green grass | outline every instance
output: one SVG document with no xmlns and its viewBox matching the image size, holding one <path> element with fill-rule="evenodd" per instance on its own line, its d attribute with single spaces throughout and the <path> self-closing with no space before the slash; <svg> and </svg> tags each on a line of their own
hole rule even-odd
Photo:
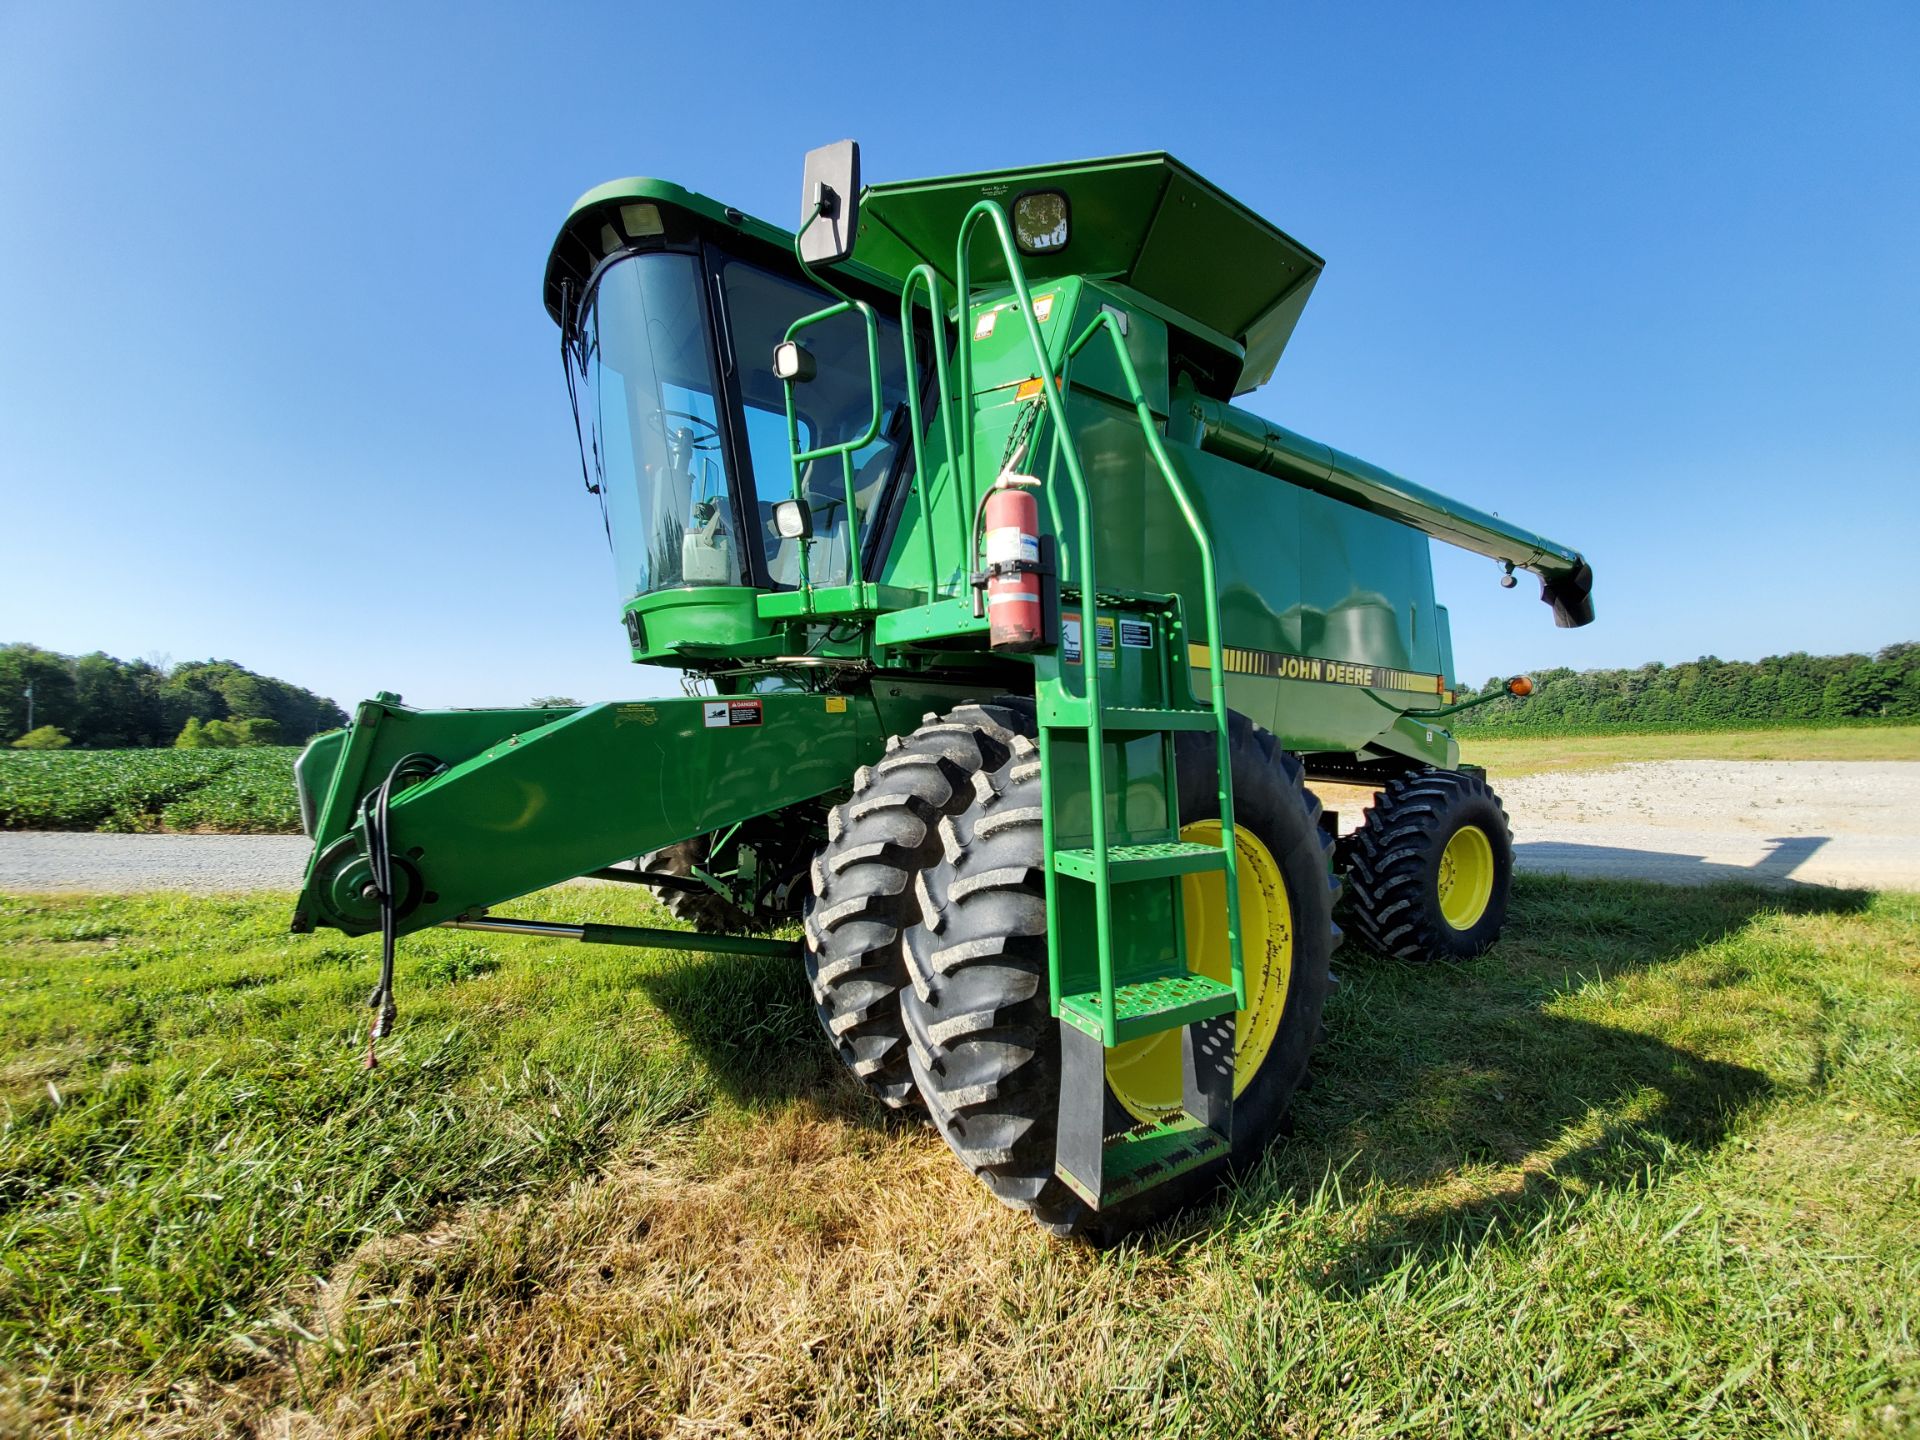
<svg viewBox="0 0 1920 1440">
<path fill-rule="evenodd" d="M 1597 768 L 1630 761 L 1689 760 L 1797 760 L 1920 761 L 1920 726 L 1876 726 L 1564 736 L 1491 736 L 1468 731 L 1460 736 L 1462 758 L 1503 776 Z"/>
<path fill-rule="evenodd" d="M 402 1027 L 371 1074 L 362 1067 L 372 942 L 285 935 L 285 897 L 0 899 L 0 1394 L 0 1428 L 228 1434 L 299 1420 L 321 1434 L 598 1434 L 671 1430 L 818 1434 L 1898 1434 L 1920 1420 L 1920 897 L 1520 880 L 1508 941 L 1467 967 L 1402 968 L 1349 949 L 1294 1138 L 1209 1207 L 1108 1253 L 1051 1241 L 989 1200 L 930 1133 L 861 1101 L 820 1044 L 797 966 L 434 932 L 402 942 Z M 527 916 L 658 922 L 649 901 L 623 888 L 573 886 L 517 903 Z"/>
<path fill-rule="evenodd" d="M 298 747 L 259 747 L 236 750 L 215 749 L 22 752 L 0 751 L 0 829 L 141 831 L 166 830 L 207 830 L 246 833 L 299 833 L 300 827 L 292 770 Z"/>
</svg>

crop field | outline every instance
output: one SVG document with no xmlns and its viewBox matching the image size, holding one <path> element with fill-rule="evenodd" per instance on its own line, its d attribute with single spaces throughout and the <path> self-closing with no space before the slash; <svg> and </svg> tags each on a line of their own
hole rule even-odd
<svg viewBox="0 0 1920 1440">
<path fill-rule="evenodd" d="M 292 774 L 297 746 L 242 749 L 0 752 L 0 829 L 299 833 L 300 825 Z M 1625 761 L 1679 759 L 1920 760 L 1920 726 L 1784 729 L 1686 734 L 1631 734 L 1567 737 L 1470 734 L 1463 739 L 1463 759 L 1487 766 L 1495 777 L 1598 768 Z"/>
<path fill-rule="evenodd" d="M 288 897 L 0 897 L 0 1433 L 202 1435 L 1439 1435 L 1828 1436 L 1909 1434 L 1920 1421 L 1920 896 L 1521 879 L 1507 941 L 1468 966 L 1412 968 L 1342 950 L 1328 1032 L 1290 1138 L 1203 1208 L 1104 1253 L 1051 1240 L 989 1199 L 928 1130 L 862 1100 L 825 1049 L 797 965 L 435 932 L 402 942 L 399 1033 L 363 1068 L 372 941 L 285 935 Z M 650 901 L 622 886 L 574 886 L 509 907 L 532 918 L 659 923 Z"/>
<path fill-rule="evenodd" d="M 1471 731 L 1460 736 L 1462 760 L 1486 766 L 1494 776 L 1594 769 L 1626 762 L 1680 760 L 1801 761 L 1920 761 L 1920 725 L 1779 728 L 1750 730 L 1523 736 Z"/>
<path fill-rule="evenodd" d="M 0 752 L 0 829 L 115 831 L 215 831 L 233 833 L 299 833 L 300 824 L 292 772 L 297 746 L 233 749 Z"/>
</svg>

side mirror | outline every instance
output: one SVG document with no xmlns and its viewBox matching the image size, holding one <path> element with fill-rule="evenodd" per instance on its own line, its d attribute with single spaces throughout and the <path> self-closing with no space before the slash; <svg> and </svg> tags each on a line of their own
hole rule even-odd
<svg viewBox="0 0 1920 1440">
<path fill-rule="evenodd" d="M 805 159 L 800 219 L 801 229 L 796 241 L 799 258 L 806 264 L 833 264 L 851 257 L 856 240 L 860 187 L 859 143 L 849 139 L 809 151 Z"/>
<path fill-rule="evenodd" d="M 776 503 L 773 509 L 774 528 L 779 538 L 789 540 L 802 540 L 811 538 L 813 534 L 812 516 L 809 508 L 803 500 L 790 499 Z"/>
</svg>

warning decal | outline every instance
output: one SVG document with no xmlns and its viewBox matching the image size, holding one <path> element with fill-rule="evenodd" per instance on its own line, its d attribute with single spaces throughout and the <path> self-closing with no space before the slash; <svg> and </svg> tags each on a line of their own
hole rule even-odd
<svg viewBox="0 0 1920 1440">
<path fill-rule="evenodd" d="M 760 699 L 726 699 L 703 702 L 703 723 L 708 728 L 731 728 L 762 725 L 763 721 L 762 709 L 763 703 Z"/>
<path fill-rule="evenodd" d="M 1120 644 L 1126 648 L 1151 649 L 1153 642 L 1153 630 L 1150 623 L 1138 620 L 1121 619 L 1119 626 Z"/>
</svg>

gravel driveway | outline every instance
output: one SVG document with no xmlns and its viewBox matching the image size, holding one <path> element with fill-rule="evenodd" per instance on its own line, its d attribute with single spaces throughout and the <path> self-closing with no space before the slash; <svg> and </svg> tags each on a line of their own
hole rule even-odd
<svg viewBox="0 0 1920 1440">
<path fill-rule="evenodd" d="M 1501 780 L 1493 776 L 1514 825 L 1517 862 L 1522 870 L 1682 883 L 1722 880 L 1920 890 L 1920 762 L 1778 762 L 1668 761 Z M 159 888 L 209 892 L 296 888 L 304 871 L 308 843 L 300 837 L 136 835 L 0 832 L 0 891 L 130 891 Z M 1325 796 L 1349 830 L 1359 823 L 1367 795 L 1347 787 L 1326 787 Z"/>
</svg>

